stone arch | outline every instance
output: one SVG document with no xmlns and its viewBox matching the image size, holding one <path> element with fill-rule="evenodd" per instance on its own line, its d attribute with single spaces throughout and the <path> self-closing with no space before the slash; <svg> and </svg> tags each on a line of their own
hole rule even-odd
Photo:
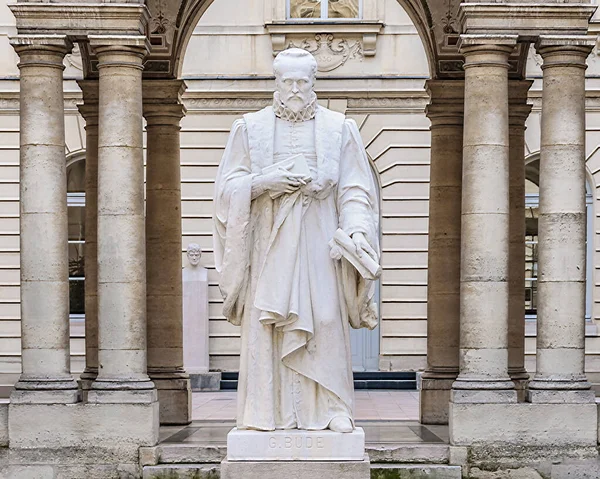
<svg viewBox="0 0 600 479">
<path fill-rule="evenodd" d="M 181 0 L 180 6 L 175 27 L 176 28 L 173 40 L 173 67 L 173 75 L 178 78 L 180 77 L 186 50 L 195 28 L 202 16 L 215 0 Z M 431 77 L 437 77 L 435 41 L 432 34 L 433 28 L 432 18 L 426 0 L 396 0 L 405 11 L 415 26 L 420 37 L 426 53 Z M 148 0 L 149 4 L 154 0 Z"/>
</svg>

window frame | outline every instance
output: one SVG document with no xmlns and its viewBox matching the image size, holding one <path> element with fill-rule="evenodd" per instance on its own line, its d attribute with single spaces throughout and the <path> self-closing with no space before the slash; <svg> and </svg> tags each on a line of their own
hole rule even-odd
<svg viewBox="0 0 600 479">
<path fill-rule="evenodd" d="M 85 192 L 67 192 L 67 208 L 85 208 L 86 204 L 85 199 Z M 68 280 L 69 283 L 77 281 L 81 281 L 85 283 L 85 275 L 80 277 L 76 276 L 69 276 Z M 69 310 L 69 317 L 72 319 L 81 319 L 85 317 L 85 313 L 71 313 Z M 67 242 L 68 245 L 74 244 L 81 245 L 85 245 L 85 240 L 74 240 L 68 239 Z"/>
<path fill-rule="evenodd" d="M 363 20 L 364 4 L 364 0 L 358 0 L 359 6 L 359 10 L 358 17 L 352 18 L 329 18 L 329 0 L 321 0 L 321 18 L 291 18 L 291 0 L 286 0 L 286 10 L 285 14 L 287 22 L 299 23 L 314 22 L 333 22 L 337 23 L 342 22 L 357 22 Z"/>
</svg>

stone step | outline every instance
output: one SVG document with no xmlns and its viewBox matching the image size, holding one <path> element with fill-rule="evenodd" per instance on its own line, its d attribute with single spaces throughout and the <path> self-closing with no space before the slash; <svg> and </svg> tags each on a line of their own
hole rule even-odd
<svg viewBox="0 0 600 479">
<path fill-rule="evenodd" d="M 371 464 L 386 463 L 421 464 L 449 464 L 449 446 L 445 444 L 402 443 L 404 444 L 366 445 L 366 452 L 369 456 Z M 144 448 L 152 458 L 152 464 L 218 464 L 226 457 L 227 451 L 226 445 L 209 445 L 189 443 L 179 443 L 175 444 L 162 444 L 153 448 Z"/>
<path fill-rule="evenodd" d="M 390 465 L 371 464 L 371 479 L 462 479 L 462 472 L 460 466 L 439 465 L 404 465 L 388 464 Z"/>
<path fill-rule="evenodd" d="M 436 465 L 409 465 L 387 464 L 389 465 L 371 464 L 371 479 L 461 479 L 461 466 Z M 169 465 L 145 466 L 143 469 L 143 479 L 220 479 L 220 466 L 216 464 L 171 464 Z M 298 463 L 298 467 L 302 467 L 302 463 Z"/>
<path fill-rule="evenodd" d="M 220 465 L 212 464 L 175 464 L 171 465 L 143 466 L 143 479 L 220 479 Z"/>
</svg>

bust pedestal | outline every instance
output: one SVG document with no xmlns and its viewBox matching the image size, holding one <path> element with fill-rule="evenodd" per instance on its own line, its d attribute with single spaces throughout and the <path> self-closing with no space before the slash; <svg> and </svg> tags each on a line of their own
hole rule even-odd
<svg viewBox="0 0 600 479">
<path fill-rule="evenodd" d="M 368 479 L 370 475 L 370 464 L 365 452 L 365 436 L 362 428 L 357 428 L 351 433 L 340 433 L 327 430 L 319 431 L 295 430 L 280 430 L 269 432 L 249 430 L 239 430 L 235 427 L 227 436 L 227 457 L 221 464 L 221 479 L 241 478 L 248 479 L 306 479 L 318 477 L 342 477 L 346 479 Z"/>
<path fill-rule="evenodd" d="M 220 388 L 221 372 L 209 372 L 209 328 L 208 305 L 208 270 L 194 261 L 183 269 L 183 325 L 184 337 L 183 341 L 184 367 L 190 378 L 190 384 L 192 391 L 218 391 Z"/>
</svg>

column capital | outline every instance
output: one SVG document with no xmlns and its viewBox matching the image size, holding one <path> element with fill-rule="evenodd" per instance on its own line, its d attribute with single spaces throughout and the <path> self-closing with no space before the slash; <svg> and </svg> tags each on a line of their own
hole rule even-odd
<svg viewBox="0 0 600 479">
<path fill-rule="evenodd" d="M 182 101 L 182 95 L 188 87 L 183 80 L 144 80 L 142 88 L 143 94 L 143 114 L 147 121 L 149 126 L 164 124 L 168 124 L 179 125 L 179 121 L 186 113 L 186 109 Z"/>
<path fill-rule="evenodd" d="M 448 126 L 453 125 L 462 127 L 464 114 L 464 80 L 427 80 L 425 85 L 426 90 L 430 97 L 430 102 L 426 108 L 426 114 L 432 123 L 432 126 Z"/>
<path fill-rule="evenodd" d="M 542 57 L 544 61 L 541 69 L 558 66 L 572 66 L 587 69 L 586 60 L 596 43 L 596 39 L 588 36 L 574 36 L 548 35 L 546 36 L 540 36 L 535 45 L 537 51 Z"/>
<path fill-rule="evenodd" d="M 462 34 L 459 39 L 458 46 L 460 52 L 467 58 L 473 54 L 482 53 L 499 53 L 507 56 L 512 53 L 517 43 L 518 35 L 498 35 L 476 34 Z M 465 64 L 465 68 L 469 66 L 469 64 Z M 508 67 L 508 62 L 505 66 Z"/>
<path fill-rule="evenodd" d="M 509 86 L 508 90 L 509 100 L 509 126 L 512 127 L 525 129 L 525 123 L 532 109 L 532 105 L 528 103 L 528 92 L 534 81 L 526 80 L 509 80 Z"/>
<path fill-rule="evenodd" d="M 143 69 L 142 62 L 145 57 L 150 51 L 150 44 L 148 38 L 143 35 L 89 35 L 88 37 L 90 46 L 92 50 L 98 57 L 99 61 L 98 68 L 109 67 L 131 67 Z M 120 56 L 133 57 L 132 61 L 127 61 Z"/>
<path fill-rule="evenodd" d="M 86 121 L 86 128 L 89 126 L 98 126 L 99 98 L 99 84 L 98 80 L 80 80 L 77 82 L 82 91 L 84 103 L 77 106 L 80 113 Z"/>
<path fill-rule="evenodd" d="M 73 46 L 66 35 L 17 35 L 9 38 L 10 43 L 20 57 L 19 68 L 31 66 L 43 66 L 64 69 L 63 60 L 66 54 L 70 52 Z"/>
</svg>

